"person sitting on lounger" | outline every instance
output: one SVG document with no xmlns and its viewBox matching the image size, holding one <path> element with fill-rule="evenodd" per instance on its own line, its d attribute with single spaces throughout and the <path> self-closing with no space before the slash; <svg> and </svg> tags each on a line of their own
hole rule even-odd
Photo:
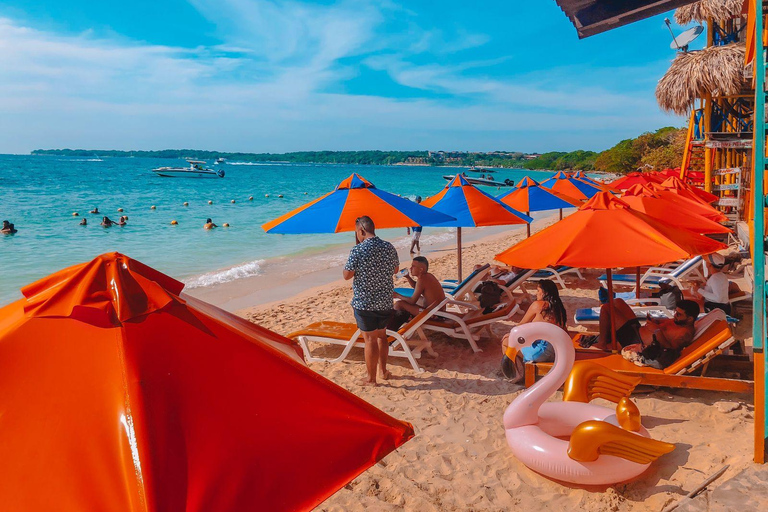
<svg viewBox="0 0 768 512">
<path fill-rule="evenodd" d="M 397 300 L 394 304 L 394 314 L 387 328 L 391 330 L 397 330 L 405 323 L 417 315 L 425 308 L 421 305 L 429 307 L 445 299 L 445 293 L 439 280 L 432 274 L 428 272 L 429 263 L 426 257 L 418 256 L 413 258 L 409 272 L 404 276 L 415 290 L 410 298 L 395 292 L 394 296 Z"/>
<path fill-rule="evenodd" d="M 727 315 L 731 315 L 731 307 L 729 301 L 729 282 L 728 278 L 722 271 L 725 264 L 725 258 L 717 252 L 704 257 L 704 262 L 709 276 L 704 286 L 697 289 L 692 287 L 692 293 L 697 300 L 703 301 L 704 310 L 708 312 L 714 309 L 722 309 Z"/>
<path fill-rule="evenodd" d="M 621 299 L 614 299 L 615 318 L 614 322 L 616 338 L 621 347 L 639 344 L 648 347 L 656 340 L 663 349 L 680 350 L 692 342 L 695 330 L 694 324 L 700 312 L 700 307 L 696 302 L 688 300 L 679 301 L 672 319 L 665 318 L 657 320 L 648 315 L 646 325 L 642 326 L 634 311 L 628 304 Z M 609 303 L 601 306 L 599 325 L 600 330 L 598 336 L 583 336 L 579 343 L 585 348 L 593 345 L 602 350 L 610 350 L 612 341 L 610 332 L 611 324 L 611 312 Z"/>
<path fill-rule="evenodd" d="M 518 325 L 533 322 L 549 322 L 566 330 L 567 314 L 559 294 L 557 286 L 553 281 L 544 279 L 538 282 L 536 300 L 531 305 Z M 522 348 L 515 361 L 510 361 L 506 355 L 509 333 L 502 338 L 502 353 L 504 354 L 502 362 L 502 371 L 506 377 L 516 382 L 523 378 L 524 362 L 541 362 L 554 360 L 554 350 L 549 343 L 543 340 L 536 340 L 531 347 Z"/>
</svg>

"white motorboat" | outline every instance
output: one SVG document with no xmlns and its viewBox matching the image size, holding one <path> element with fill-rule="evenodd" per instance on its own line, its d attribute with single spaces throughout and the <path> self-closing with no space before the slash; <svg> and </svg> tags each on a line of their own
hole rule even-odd
<svg viewBox="0 0 768 512">
<path fill-rule="evenodd" d="M 504 181 L 491 179 L 493 178 L 489 177 L 490 179 L 482 178 L 477 178 L 465 176 L 463 177 L 470 183 L 474 185 L 481 185 L 488 186 L 501 187 L 514 186 L 514 181 L 509 179 L 505 179 Z M 444 175 L 443 178 L 448 181 L 454 180 L 455 175 Z"/>
<path fill-rule="evenodd" d="M 179 177 L 202 178 L 223 178 L 225 175 L 225 171 L 220 169 L 218 170 L 202 167 L 207 163 L 203 161 L 189 160 L 188 159 L 189 167 L 162 167 L 151 170 L 157 175 L 164 177 Z"/>
</svg>

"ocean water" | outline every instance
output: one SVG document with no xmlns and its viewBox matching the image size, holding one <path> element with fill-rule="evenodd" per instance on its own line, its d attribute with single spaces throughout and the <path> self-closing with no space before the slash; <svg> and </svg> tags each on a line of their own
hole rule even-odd
<svg viewBox="0 0 768 512">
<path fill-rule="evenodd" d="M 188 288 L 206 286 L 258 274 L 266 260 L 287 255 L 322 258 L 322 249 L 350 241 L 351 233 L 303 235 L 266 235 L 261 228 L 262 224 L 333 189 L 337 183 L 356 171 L 379 188 L 408 197 L 433 195 L 446 185 L 443 174 L 454 174 L 458 169 L 442 167 L 372 166 L 295 164 L 250 164 L 231 162 L 217 166 L 227 171 L 224 179 L 157 178 L 151 171 L 155 167 L 187 164 L 180 160 L 136 158 L 68 158 L 64 157 L 0 155 L 0 220 L 8 219 L 16 225 L 18 234 L 0 237 L 0 306 L 20 297 L 19 288 L 64 267 L 89 260 L 101 253 L 119 251 L 185 282 Z M 493 175 L 498 180 L 509 178 L 517 181 L 527 174 L 539 181 L 550 176 L 550 172 L 500 170 Z M 103 214 L 117 221 L 122 214 L 129 217 L 127 226 L 104 228 L 99 225 Z M 206 231 L 202 227 L 207 217 L 217 224 L 229 223 L 231 227 Z M 424 236 L 446 237 L 445 231 L 427 229 Z M 401 229 L 394 233 L 382 232 L 383 237 L 403 236 Z M 78 225 L 82 217 L 88 220 L 88 226 Z M 102 214 L 87 213 L 97 206 Z M 496 188 L 483 188 L 490 193 L 497 194 Z"/>
</svg>

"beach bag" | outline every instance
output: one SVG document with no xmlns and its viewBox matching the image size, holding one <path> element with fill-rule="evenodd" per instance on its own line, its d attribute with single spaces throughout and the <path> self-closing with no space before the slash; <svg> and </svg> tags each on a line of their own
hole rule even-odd
<svg viewBox="0 0 768 512">
<path fill-rule="evenodd" d="M 503 292 L 500 286 L 496 283 L 492 281 L 485 281 L 481 283 L 479 291 L 480 295 L 479 301 L 484 313 L 486 314 L 493 311 L 494 307 L 500 303 Z"/>
</svg>

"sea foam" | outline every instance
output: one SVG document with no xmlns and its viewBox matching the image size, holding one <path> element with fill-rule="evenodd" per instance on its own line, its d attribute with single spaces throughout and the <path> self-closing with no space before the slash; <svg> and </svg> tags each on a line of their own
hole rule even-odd
<svg viewBox="0 0 768 512">
<path fill-rule="evenodd" d="M 226 269 L 215 271 L 192 277 L 184 281 L 186 289 L 190 289 L 204 287 L 225 283 L 244 278 L 259 275 L 261 266 L 265 260 L 256 260 Z"/>
</svg>

